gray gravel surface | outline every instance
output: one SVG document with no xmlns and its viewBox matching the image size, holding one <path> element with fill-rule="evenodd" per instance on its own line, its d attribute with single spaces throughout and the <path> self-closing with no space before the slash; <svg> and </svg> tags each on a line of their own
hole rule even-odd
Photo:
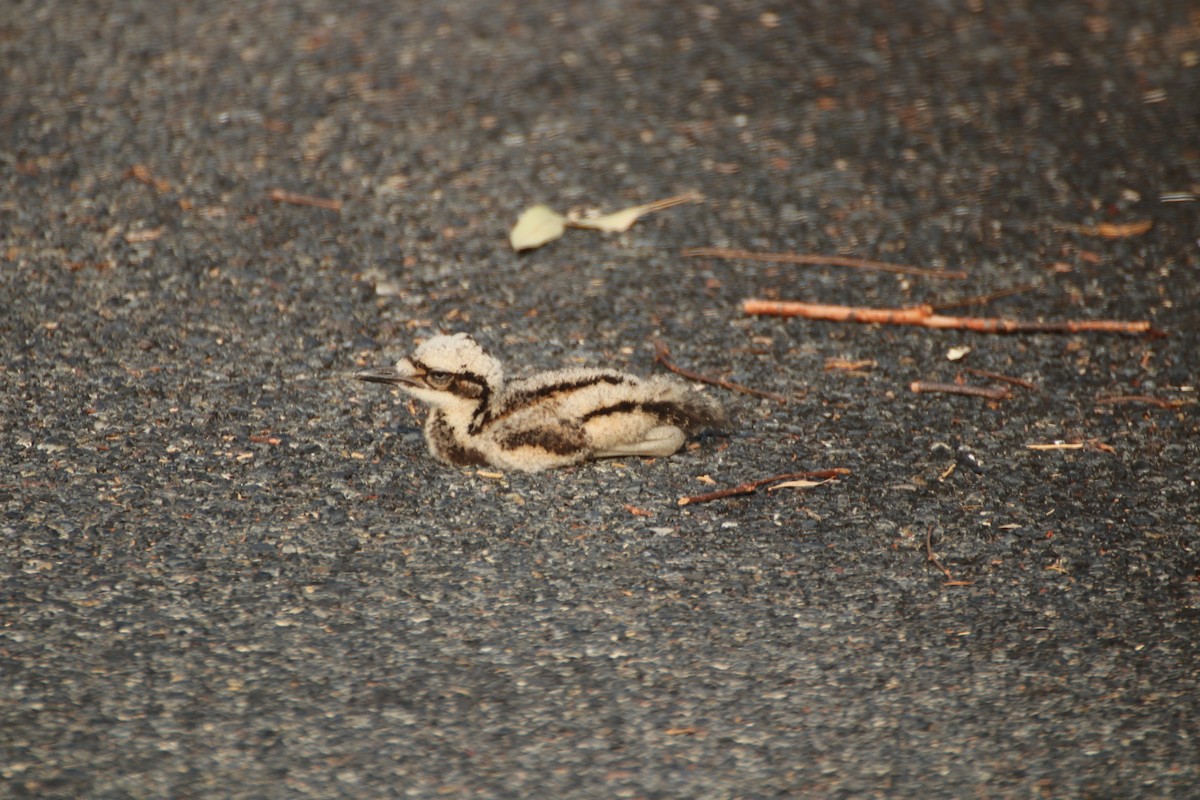
<svg viewBox="0 0 1200 800">
<path fill-rule="evenodd" d="M 1197 370 L 1199 365 L 1200 158 L 1200 12 L 1194 2 L 639 3 L 635 2 L 45 2 L 0 3 L 0 796 L 17 798 L 570 797 L 1196 797 L 1200 783 L 1200 511 Z M 470 329 L 517 373 L 578 363 L 650 372 L 657 337 L 684 366 L 790 396 L 787 406 L 712 389 L 735 412 L 738 424 L 670 459 L 603 463 L 533 476 L 452 470 L 430 460 L 402 397 L 348 379 L 354 369 L 396 357 L 421 336 Z M 881 306 L 944 304 L 1036 284 L 1022 293 L 949 312 L 1041 319 L 1149 319 L 1166 336 L 979 334 L 743 316 L 747 295 Z M 608 210 L 688 191 L 707 199 L 648 217 L 624 235 L 578 232 L 518 258 L 506 247 L 506 229 L 529 204 Z M 695 245 L 849 255 L 970 272 L 966 281 L 680 256 Z M 1034 381 L 1005 402 L 909 392 L 913 379 L 953 381 L 962 364 Z M 681 507 L 678 498 L 780 473 L 848 468 L 842 481 Z M 340 209 L 272 200 L 278 190 L 338 202 Z M 858 371 L 823 369 L 828 359 L 873 361 Z M 1097 402 L 1120 395 L 1154 396 L 1168 404 Z M 1085 444 L 1074 450 L 1028 450 L 1055 441 Z"/>
</svg>

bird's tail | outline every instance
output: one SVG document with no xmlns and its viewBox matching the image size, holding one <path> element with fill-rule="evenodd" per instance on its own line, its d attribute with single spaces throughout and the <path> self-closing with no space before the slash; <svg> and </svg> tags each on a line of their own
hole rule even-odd
<svg viewBox="0 0 1200 800">
<path fill-rule="evenodd" d="M 661 414 L 672 423 L 690 432 L 707 428 L 725 428 L 729 423 L 728 414 L 719 402 L 701 393 L 674 380 L 664 378 L 650 379 L 655 389 L 656 400 Z"/>
</svg>

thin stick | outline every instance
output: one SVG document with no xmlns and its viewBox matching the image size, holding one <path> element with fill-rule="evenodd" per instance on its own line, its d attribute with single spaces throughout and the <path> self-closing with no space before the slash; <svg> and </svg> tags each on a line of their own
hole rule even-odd
<svg viewBox="0 0 1200 800">
<path fill-rule="evenodd" d="M 682 506 L 712 501 L 729 497 L 755 493 L 761 486 L 790 480 L 811 479 L 829 480 L 850 474 L 850 470 L 845 468 L 834 468 L 832 469 L 783 474 L 743 483 L 733 487 L 699 495 L 683 497 L 678 500 L 678 505 Z"/>
<path fill-rule="evenodd" d="M 995 300 L 1035 290 L 1041 288 L 1041 284 L 1034 283 L 997 291 L 990 294 L 966 298 L 958 301 L 937 304 L 932 306 L 935 310 L 941 311 L 949 309 L 977 305 L 985 305 Z"/>
<path fill-rule="evenodd" d="M 857 372 L 867 368 L 873 368 L 879 365 L 875 359 L 867 359 L 852 361 L 843 359 L 831 358 L 826 360 L 824 367 L 825 371 L 841 370 L 853 372 Z"/>
<path fill-rule="evenodd" d="M 341 211 L 342 204 L 340 200 L 318 197 L 296 193 L 276 188 L 269 191 L 268 195 L 271 200 L 282 203 L 315 207 L 335 211 Z"/>
<path fill-rule="evenodd" d="M 1038 386 L 1030 381 L 1001 374 L 985 370 L 963 366 L 962 370 L 974 375 L 1023 387 L 1031 391 L 1039 391 Z"/>
<path fill-rule="evenodd" d="M 697 247 L 684 249 L 681 254 L 685 257 L 707 257 L 729 259 L 739 259 L 803 265 L 827 265 L 944 279 L 965 279 L 968 274 L 964 271 L 953 271 L 930 269 L 845 256 L 787 253 L 764 253 L 732 248 Z"/>
<path fill-rule="evenodd" d="M 927 558 L 928 563 L 932 564 L 942 571 L 948 581 L 953 581 L 953 576 L 949 569 L 945 567 L 934 552 L 932 546 L 932 534 L 933 530 L 931 526 L 927 531 L 925 542 Z"/>
<path fill-rule="evenodd" d="M 946 393 L 978 397 L 994 400 L 1003 400 L 1011 398 L 1011 392 L 1005 388 L 981 387 L 947 383 L 917 381 L 910 383 L 910 390 L 915 393 Z"/>
<path fill-rule="evenodd" d="M 1129 395 L 1125 396 L 1117 396 L 1101 398 L 1097 398 L 1094 402 L 1098 404 L 1113 404 L 1136 403 L 1143 403 L 1165 409 L 1176 409 L 1184 406 L 1185 402 L 1181 400 L 1171 400 L 1139 395 Z"/>
<path fill-rule="evenodd" d="M 985 333 L 1077 333 L 1082 332 L 1141 333 L 1152 331 L 1149 321 L 1095 320 L 1072 320 L 1052 322 L 1037 322 L 1004 318 L 958 317 L 938 315 L 928 305 L 891 309 L 884 309 L 787 301 L 774 301 L 752 298 L 743 301 L 743 313 L 757 315 L 798 316 L 806 318 L 844 322 L 911 325 L 937 329 L 951 329 L 968 330 Z"/>
<path fill-rule="evenodd" d="M 688 192 L 636 206 L 640 214 L 644 214 L 664 210 L 682 204 L 693 202 L 698 202 L 703 200 L 703 196 L 698 192 Z"/>
<path fill-rule="evenodd" d="M 669 360 L 669 351 L 666 345 L 659 340 L 655 340 L 655 362 L 660 364 L 670 371 L 689 380 L 718 386 L 733 391 L 773 400 L 785 405 L 788 401 L 785 396 L 778 394 L 755 389 L 727 380 L 706 376 L 678 366 Z"/>
</svg>

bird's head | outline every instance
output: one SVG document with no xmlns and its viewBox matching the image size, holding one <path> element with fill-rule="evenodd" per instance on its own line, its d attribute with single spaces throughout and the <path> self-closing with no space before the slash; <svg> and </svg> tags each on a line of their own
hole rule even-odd
<svg viewBox="0 0 1200 800">
<path fill-rule="evenodd" d="M 422 344 L 409 356 L 400 360 L 393 366 L 360 370 L 354 375 L 358 380 L 396 385 L 409 394 L 433 407 L 449 412 L 459 409 L 471 413 L 491 395 L 499 391 L 503 383 L 503 372 L 499 362 L 485 352 L 471 336 L 464 332 L 450 336 L 444 335 L 435 336 Z"/>
</svg>

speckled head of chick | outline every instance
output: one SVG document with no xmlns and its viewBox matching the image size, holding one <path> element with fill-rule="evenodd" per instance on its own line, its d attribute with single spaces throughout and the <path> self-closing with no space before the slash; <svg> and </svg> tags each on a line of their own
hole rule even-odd
<svg viewBox="0 0 1200 800">
<path fill-rule="evenodd" d="M 354 376 L 361 380 L 394 385 L 431 407 L 425 426 L 425 439 L 432 454 L 443 462 L 457 466 L 482 465 L 533 472 L 608 457 L 666 457 L 681 449 L 689 432 L 725 425 L 727 416 L 717 402 L 669 376 L 640 377 L 610 369 L 572 368 L 541 373 L 525 379 L 506 381 L 500 362 L 486 353 L 470 335 L 434 336 L 393 366 L 361 370 Z"/>
</svg>

